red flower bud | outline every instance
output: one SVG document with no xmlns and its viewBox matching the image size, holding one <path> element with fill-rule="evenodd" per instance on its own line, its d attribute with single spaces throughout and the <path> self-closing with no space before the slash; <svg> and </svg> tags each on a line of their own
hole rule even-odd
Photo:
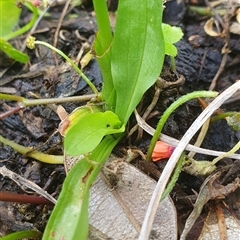
<svg viewBox="0 0 240 240">
<path fill-rule="evenodd" d="M 157 141 L 157 142 L 154 148 L 152 155 L 152 160 L 155 162 L 159 160 L 169 158 L 174 150 L 175 148 L 169 145 L 164 142 L 160 141 Z"/>
</svg>

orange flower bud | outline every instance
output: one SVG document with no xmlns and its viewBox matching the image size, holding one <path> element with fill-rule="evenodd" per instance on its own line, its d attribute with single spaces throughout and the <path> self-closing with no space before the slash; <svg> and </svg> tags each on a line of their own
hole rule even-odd
<svg viewBox="0 0 240 240">
<path fill-rule="evenodd" d="M 155 162 L 159 160 L 169 158 L 174 150 L 175 148 L 169 145 L 164 142 L 160 141 L 157 141 L 157 142 L 154 148 L 152 155 L 152 160 Z"/>
</svg>

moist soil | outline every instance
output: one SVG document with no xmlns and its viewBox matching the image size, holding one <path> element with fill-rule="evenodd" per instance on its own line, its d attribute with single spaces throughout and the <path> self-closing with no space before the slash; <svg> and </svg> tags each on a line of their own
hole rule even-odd
<svg viewBox="0 0 240 240">
<path fill-rule="evenodd" d="M 182 95 L 197 90 L 208 90 L 216 74 L 220 71 L 214 90 L 221 92 L 234 83 L 240 76 L 239 62 L 240 46 L 239 35 L 230 33 L 228 40 L 224 34 L 214 37 L 207 35 L 204 29 L 204 25 L 210 16 L 201 16 L 189 10 L 190 6 L 206 6 L 200 2 L 189 3 L 172 1 L 167 4 L 163 19 L 167 23 L 181 27 L 184 33 L 183 39 L 177 43 L 178 53 L 176 60 L 177 75 L 171 70 L 170 59 L 166 58 L 163 71 L 161 77 L 170 84 L 162 90 L 157 104 L 147 120 L 148 124 L 155 127 L 163 111 L 173 102 Z M 0 92 L 18 95 L 29 99 L 46 98 L 56 98 L 92 94 L 81 77 L 65 63 L 62 58 L 42 46 L 38 46 L 35 50 L 24 50 L 30 57 L 30 62 L 24 66 L 11 60 L 2 54 L 1 71 L 8 68 L 5 74 L 0 79 Z M 0 125 L 0 134 L 4 137 L 15 142 L 49 154 L 59 155 L 63 154 L 62 143 L 62 138 L 59 133 L 55 133 L 61 121 L 55 111 L 55 104 L 28 107 L 6 117 L 1 116 Z M 0 167 L 5 166 L 12 171 L 37 184 L 54 197 L 58 197 L 65 175 L 65 171 L 63 165 L 54 165 L 38 162 L 25 155 L 19 154 L 10 147 L 2 144 L 0 148 Z M 81 49 L 86 52 L 93 42 L 97 28 L 90 1 L 86 1 L 84 5 L 72 8 L 62 22 L 57 40 L 57 47 L 73 59 L 76 59 Z M 10 233 L 34 228 L 43 231 L 53 207 L 48 205 L 37 205 L 0 201 L 0 237 Z M 205 178 L 192 176 L 186 173 L 181 173 L 176 185 L 171 194 L 176 206 L 179 218 L 179 230 L 184 226 L 184 222 L 193 208 L 193 204 L 196 199 L 194 192 L 198 192 Z M 178 108 L 170 117 L 163 131 L 164 133 L 177 139 L 181 138 L 194 120 L 201 112 L 203 108 L 197 99 Z M 225 121 L 221 120 L 211 124 L 201 147 L 222 151 L 229 151 L 240 139 L 240 133 L 232 130 Z M 57 4 L 49 8 L 49 15 L 41 20 L 33 35 L 38 39 L 53 44 L 54 36 L 64 5 Z M 134 133 L 120 143 L 114 153 L 123 158 L 126 149 L 130 147 L 146 153 L 151 138 L 148 134 L 139 135 Z M 167 160 L 148 164 L 140 157 L 133 161 L 133 164 L 156 180 L 158 179 Z M 92 59 L 83 70 L 87 76 L 100 91 L 102 84 L 101 75 L 96 60 Z M 21 194 L 34 194 L 31 190 L 22 188 L 8 178 L 0 176 L 0 191 Z M 240 111 L 239 93 L 223 105 L 219 112 Z M 139 113 L 142 115 L 152 100 L 155 90 L 154 85 L 145 95 L 138 109 Z M 16 102 L 0 100 L 0 114 L 3 114 L 18 106 Z M 87 103 L 72 102 L 61 104 L 69 113 L 81 105 Z M 30 13 L 24 8 L 19 25 L 25 25 L 29 21 Z M 232 159 L 225 159 L 218 165 L 230 166 L 237 163 Z M 227 196 L 226 204 L 232 206 L 235 201 L 236 195 Z M 19 47 L 24 44 L 23 37 L 10 43 Z M 199 154 L 194 157 L 199 160 L 212 160 L 214 157 L 204 156 Z M 227 45 L 229 52 L 224 63 L 222 49 Z M 231 175 L 231 179 L 224 181 L 228 183 L 239 177 L 239 171 Z M 109 8 L 112 12 L 116 10 L 117 2 L 113 1 Z M 129 130 L 136 123 L 133 116 L 129 123 Z M 180 75 L 184 76 L 185 82 L 177 83 Z M 234 209 L 235 216 L 239 217 L 239 209 Z M 191 238 L 195 239 L 198 233 L 196 229 Z M 70 14 L 74 14 L 77 18 L 69 19 Z M 114 23 L 114 17 L 112 13 L 110 18 Z M 230 20 L 234 20 L 234 13 Z"/>
</svg>

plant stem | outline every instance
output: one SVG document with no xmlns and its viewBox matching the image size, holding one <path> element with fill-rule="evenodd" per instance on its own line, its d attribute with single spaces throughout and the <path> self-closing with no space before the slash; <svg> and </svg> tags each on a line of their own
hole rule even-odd
<svg viewBox="0 0 240 240">
<path fill-rule="evenodd" d="M 7 94 L 0 93 L 0 99 L 9 100 L 20 102 L 24 103 L 25 98 L 18 96 Z"/>
<path fill-rule="evenodd" d="M 33 148 L 23 146 L 7 139 L 3 137 L 0 134 L 0 142 L 1 142 L 5 145 L 7 145 L 11 147 L 19 153 L 43 162 L 51 164 L 63 164 L 63 156 L 61 155 L 53 155 L 45 154 L 41 152 L 31 149 Z"/>
<path fill-rule="evenodd" d="M 18 112 L 24 108 L 20 106 L 18 106 L 13 108 L 12 108 L 6 112 L 0 114 L 0 120 L 9 116 Z"/>
<path fill-rule="evenodd" d="M 146 160 L 149 161 L 151 160 L 152 153 L 157 141 L 164 126 L 169 117 L 174 110 L 184 103 L 192 99 L 202 97 L 216 97 L 218 93 L 217 92 L 207 91 L 197 91 L 190 93 L 181 97 L 170 105 L 165 111 L 162 116 L 158 123 L 157 127 L 149 146 Z"/>
<path fill-rule="evenodd" d="M 236 114 L 238 112 L 224 112 L 226 113 L 221 113 L 211 118 L 211 123 L 213 123 L 219 120 L 224 119 L 227 117 L 230 117 Z"/>
<path fill-rule="evenodd" d="M 161 201 L 164 200 L 164 199 L 171 191 L 175 185 L 176 182 L 182 170 L 182 167 L 185 160 L 185 153 L 183 153 L 179 159 L 175 168 L 175 170 L 169 182 L 162 195 L 161 200 Z"/>
<path fill-rule="evenodd" d="M 176 65 L 175 58 L 172 56 L 170 56 L 171 64 L 172 71 L 176 72 Z"/>
<path fill-rule="evenodd" d="M 87 77 L 77 66 L 68 56 L 58 49 L 49 44 L 45 42 L 36 40 L 36 41 L 33 42 L 36 44 L 43 45 L 58 53 L 60 55 L 68 62 L 69 62 L 74 69 L 83 79 L 89 86 L 95 94 L 98 94 L 98 90 L 97 89 Z"/>
<path fill-rule="evenodd" d="M 23 194 L 19 194 L 8 192 L 0 192 L 0 201 L 11 202 L 25 203 L 36 204 L 50 205 L 53 206 L 54 204 L 50 201 L 45 198 L 37 196 L 31 196 Z"/>
<path fill-rule="evenodd" d="M 28 99 L 18 96 L 8 94 L 4 94 L 0 93 L 0 99 L 10 100 L 19 102 L 25 107 L 33 106 L 38 105 L 52 104 L 56 104 L 63 103 L 81 101 L 79 102 L 88 101 L 95 98 L 102 97 L 99 95 L 93 94 L 80 96 L 76 96 L 64 98 L 59 98 L 41 99 Z"/>
<path fill-rule="evenodd" d="M 227 157 L 234 153 L 240 149 L 240 140 L 231 150 L 224 154 L 216 158 L 212 161 L 212 165 L 214 165 L 219 161 L 222 159 Z"/>
<path fill-rule="evenodd" d="M 25 239 L 31 239 L 33 238 L 40 239 L 42 235 L 42 233 L 38 231 L 34 230 L 27 230 L 25 231 L 20 231 L 13 233 L 10 234 L 1 238 L 1 240 L 8 240 Z"/>
<path fill-rule="evenodd" d="M 214 14 L 209 7 L 202 7 L 194 6 L 190 6 L 189 9 L 191 12 L 196 13 L 202 16 L 214 16 Z M 216 9 L 216 12 L 220 15 L 222 16 L 225 15 L 226 11 L 226 9 Z"/>
</svg>

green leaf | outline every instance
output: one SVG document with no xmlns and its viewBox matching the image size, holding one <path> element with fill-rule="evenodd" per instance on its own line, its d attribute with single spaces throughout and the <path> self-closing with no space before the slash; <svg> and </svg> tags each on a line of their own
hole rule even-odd
<svg viewBox="0 0 240 240">
<path fill-rule="evenodd" d="M 103 50 L 99 39 L 100 32 L 98 32 L 96 36 L 96 38 L 94 42 L 94 50 L 96 51 L 97 57 L 97 59 L 96 57 L 99 67 L 100 67 L 103 80 L 102 95 L 104 102 L 105 100 L 106 105 L 106 109 L 110 110 L 114 107 L 115 103 L 115 98 L 112 94 L 114 88 L 113 83 L 112 75 L 111 70 L 111 57 L 110 50 Z"/>
<path fill-rule="evenodd" d="M 101 112 L 102 110 L 100 106 L 96 105 L 85 105 L 78 108 L 74 109 L 75 110 L 71 113 L 63 120 L 61 122 L 59 125 L 58 130 L 62 136 L 65 136 L 66 132 L 70 129 L 71 129 L 73 125 L 74 125 L 83 117 L 92 113 L 97 112 Z"/>
<path fill-rule="evenodd" d="M 79 121 L 72 126 L 66 133 L 64 141 L 64 148 L 67 156 L 77 156 L 89 153 L 90 152 L 95 149 L 105 135 L 113 134 L 118 133 L 124 132 L 125 128 L 122 124 L 117 115 L 110 111 L 103 112 L 98 112 L 89 114 L 79 119 Z"/>
<path fill-rule="evenodd" d="M 163 23 L 162 26 L 163 33 L 164 37 L 165 50 L 165 54 L 174 57 L 177 55 L 177 49 L 173 44 L 177 42 L 183 37 L 183 33 L 181 29 L 181 28 L 173 26 L 168 25 Z"/>
<path fill-rule="evenodd" d="M 14 30 L 18 23 L 21 11 L 21 9 L 16 6 L 16 0 L 0 0 L 0 37 L 2 38 L 7 35 L 14 31 Z"/>
<path fill-rule="evenodd" d="M 23 239 L 27 239 L 25 238 L 29 239 L 30 237 L 30 239 L 34 238 L 35 240 L 35 238 L 40 239 L 42 235 L 42 233 L 38 231 L 32 230 L 28 230 L 24 231 L 21 231 L 13 233 L 10 234 L 1 238 L 0 239 L 3 240 L 8 240 Z"/>
<path fill-rule="evenodd" d="M 15 60 L 20 62 L 23 63 L 27 63 L 25 62 L 29 61 L 29 57 L 25 54 L 12 47 L 11 45 L 4 40 L 0 38 L 0 51 L 4 52 L 6 54 L 11 58 L 15 59 Z"/>
<path fill-rule="evenodd" d="M 89 196 L 90 188 L 102 167 L 105 163 L 111 152 L 118 142 L 120 141 L 121 137 L 115 138 L 114 136 L 108 135 L 103 140 L 91 154 L 86 158 L 80 161 L 71 169 L 64 182 L 62 190 L 44 232 L 43 240 L 52 240 L 65 239 L 70 240 L 87 239 L 88 231 L 88 214 Z M 89 160 L 96 161 L 96 164 L 91 164 Z"/>
<path fill-rule="evenodd" d="M 93 168 L 91 164 L 85 160 L 81 160 L 74 166 L 65 179 L 61 193 L 51 215 L 43 235 L 43 240 L 62 239 L 74 240 L 75 239 L 85 239 L 87 238 L 74 238 L 75 233 L 82 228 L 83 232 L 87 231 L 88 225 L 88 200 L 83 206 L 83 198 L 89 199 L 89 187 L 86 191 L 86 181 L 87 177 L 91 172 Z M 86 222 L 79 222 L 80 217 L 84 218 Z"/>
<path fill-rule="evenodd" d="M 165 42 L 165 54 L 170 56 L 175 57 L 177 55 L 178 51 L 176 47 L 172 44 Z"/>
<path fill-rule="evenodd" d="M 111 66 L 114 86 L 116 91 L 116 105 L 115 112 L 119 117 L 122 123 L 126 124 L 130 116 L 137 105 L 148 88 L 152 86 L 161 72 L 165 53 L 164 50 L 164 43 L 161 25 L 162 21 L 162 1 L 132 0 L 119 0 L 118 11 L 115 30 L 111 52 Z"/>
<path fill-rule="evenodd" d="M 105 0 L 93 0 L 94 8 L 96 14 L 96 18 L 98 27 L 98 31 L 94 43 L 94 48 L 97 58 L 96 58 L 100 68 L 103 79 L 102 95 L 104 100 L 106 104 L 106 109 L 111 111 L 115 104 L 115 96 L 113 92 L 114 87 L 112 78 L 111 69 L 111 59 L 110 48 L 113 38 L 111 30 L 109 18 L 108 14 L 107 3 Z"/>
</svg>

